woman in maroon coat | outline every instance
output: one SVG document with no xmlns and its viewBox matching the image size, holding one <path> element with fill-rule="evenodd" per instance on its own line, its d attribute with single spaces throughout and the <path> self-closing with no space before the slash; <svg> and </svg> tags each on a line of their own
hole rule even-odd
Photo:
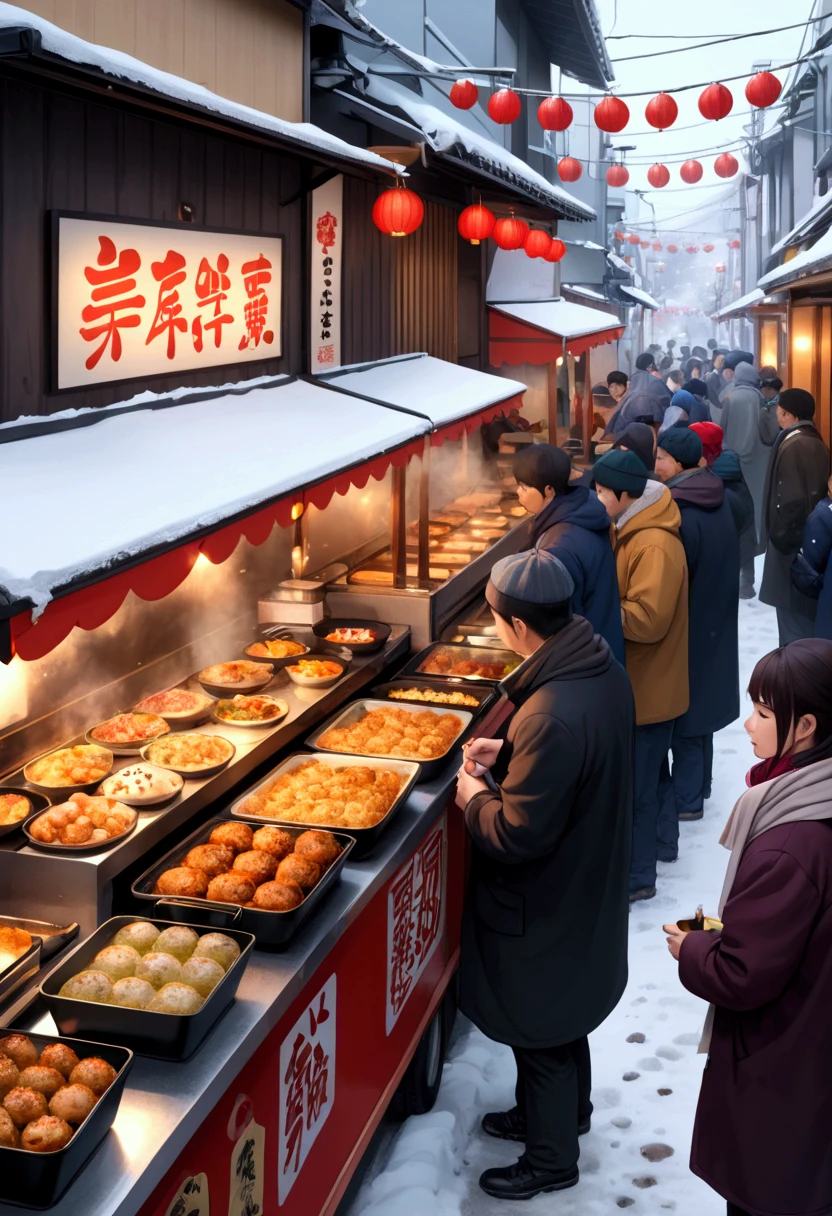
<svg viewBox="0 0 832 1216">
<path fill-rule="evenodd" d="M 674 926 L 665 926 L 671 953 L 679 961 L 680 979 L 687 989 L 711 1003 L 701 1049 L 708 1051 L 692 1144 L 691 1169 L 727 1200 L 729 1216 L 829 1216 L 832 1212 L 832 774 L 832 642 L 816 639 L 797 641 L 764 657 L 756 666 L 748 689 L 755 708 L 746 725 L 758 759 L 747 779 L 750 788 L 737 802 L 720 841 L 731 851 L 719 911 L 724 926 L 721 934 L 698 932 L 683 934 Z"/>
</svg>

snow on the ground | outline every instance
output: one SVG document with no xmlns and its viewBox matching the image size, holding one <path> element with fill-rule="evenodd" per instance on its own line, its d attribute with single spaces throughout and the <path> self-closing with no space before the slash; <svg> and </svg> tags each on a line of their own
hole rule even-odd
<svg viewBox="0 0 832 1216">
<path fill-rule="evenodd" d="M 713 793 L 702 822 L 681 824 L 680 860 L 660 867 L 658 897 L 631 908 L 628 987 L 615 1012 L 591 1037 L 594 1082 L 592 1131 L 581 1139 L 580 1185 L 564 1193 L 544 1195 L 521 1205 L 525 1216 L 608 1216 L 620 1209 L 631 1209 L 634 1216 L 651 1216 L 674 1211 L 681 1216 L 724 1216 L 725 1202 L 688 1171 L 689 1148 L 704 1056 L 696 1053 L 706 1006 L 679 984 L 676 965 L 667 951 L 662 925 L 691 914 L 701 902 L 706 913 L 715 913 L 728 855 L 717 841 L 732 806 L 745 787 L 744 776 L 754 759 L 742 725 L 748 713 L 744 692 L 755 661 L 778 644 L 774 611 L 754 600 L 740 604 L 741 718 L 716 737 Z M 429 1114 L 408 1119 L 396 1136 L 379 1173 L 366 1180 L 350 1212 L 356 1216 L 517 1216 L 518 1203 L 490 1199 L 478 1187 L 479 1174 L 489 1166 L 509 1164 L 518 1157 L 520 1146 L 487 1137 L 479 1127 L 483 1112 L 512 1107 L 515 1073 L 510 1049 L 492 1042 L 467 1022 L 452 1045 L 436 1107 Z M 659 1145 L 673 1149 L 673 1154 L 653 1163 L 642 1155 L 643 1148 Z"/>
</svg>

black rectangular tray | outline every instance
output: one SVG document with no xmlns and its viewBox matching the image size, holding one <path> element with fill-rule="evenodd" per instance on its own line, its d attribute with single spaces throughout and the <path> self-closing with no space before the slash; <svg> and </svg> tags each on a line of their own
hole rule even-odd
<svg viewBox="0 0 832 1216">
<path fill-rule="evenodd" d="M 33 935 L 31 944 L 27 951 L 13 962 L 0 973 L 0 1003 L 10 996 L 38 971 L 41 965 L 43 944 L 41 938 Z"/>
<path fill-rule="evenodd" d="M 243 907 L 200 899 L 179 899 L 155 893 L 156 881 L 164 871 L 177 865 L 191 848 L 206 841 L 215 827 L 228 819 L 212 819 L 185 839 L 136 880 L 131 887 L 132 894 L 138 900 L 159 905 L 169 914 L 177 913 L 175 921 L 198 927 L 208 927 L 226 932 L 231 928 L 253 935 L 259 948 L 276 950 L 283 949 L 324 896 L 340 879 L 341 871 L 355 843 L 354 838 L 337 831 L 333 833 L 342 848 L 341 855 L 329 868 L 313 891 L 296 908 L 283 912 Z M 249 824 L 280 826 L 296 836 L 309 829 L 309 825 L 288 824 L 271 820 L 253 820 L 249 817 Z"/>
<path fill-rule="evenodd" d="M 371 688 L 369 696 L 379 699 L 391 700 L 393 704 L 409 705 L 422 704 L 452 712 L 455 708 L 465 709 L 473 715 L 472 723 L 481 717 L 496 699 L 497 694 L 493 685 L 481 681 L 467 682 L 459 680 L 444 680 L 436 677 L 412 676 L 399 678 L 378 684 Z M 390 696 L 391 692 L 398 690 L 420 689 L 427 687 L 433 691 L 450 693 L 459 692 L 475 698 L 479 706 L 457 706 L 426 700 L 411 700 L 401 701 Z"/>
<path fill-rule="evenodd" d="M 117 1071 L 117 1078 L 99 1100 L 88 1117 L 80 1126 L 67 1146 L 58 1152 L 41 1154 L 0 1145 L 0 1201 L 28 1208 L 44 1209 L 52 1207 L 60 1198 L 111 1128 L 116 1116 L 128 1073 L 133 1061 L 133 1052 L 121 1046 L 79 1039 L 59 1034 L 50 1036 L 6 1026 L 0 1033 L 25 1033 L 39 1050 L 50 1043 L 61 1042 L 71 1047 L 80 1058 L 97 1057 L 104 1059 Z"/>
<path fill-rule="evenodd" d="M 419 766 L 417 762 L 394 759 L 390 760 L 332 753 L 295 752 L 286 757 L 261 781 L 232 804 L 230 809 L 233 817 L 260 825 L 271 824 L 298 832 L 317 827 L 338 834 L 346 830 L 353 843 L 352 859 L 357 860 L 366 857 L 376 845 L 380 837 L 404 802 L 411 789 L 419 778 Z M 242 809 L 244 803 L 249 796 L 272 782 L 283 772 L 309 760 L 341 766 L 359 765 L 370 766 L 375 763 L 389 767 L 408 766 L 415 770 L 402 788 L 397 798 L 384 818 L 372 827 L 343 829 L 325 824 L 300 824 L 296 821 L 259 817 Z"/>
<path fill-rule="evenodd" d="M 73 999 L 59 995 L 60 988 L 68 979 L 84 970 L 99 951 L 106 946 L 121 928 L 140 919 L 134 916 L 119 916 L 108 920 L 71 952 L 40 986 L 40 991 L 59 1030 L 67 1034 L 86 1034 L 108 1042 L 121 1044 L 140 1054 L 160 1059 L 182 1061 L 193 1054 L 233 1000 L 254 944 L 253 935 L 223 927 L 223 931 L 239 945 L 241 954 L 196 1014 L 165 1014 Z M 156 921 L 163 929 L 179 921 Z M 193 928 L 212 931 L 203 923 Z"/>
<path fill-rule="evenodd" d="M 522 661 L 521 656 L 497 646 L 492 649 L 478 647 L 474 648 L 461 644 L 438 642 L 430 645 L 413 657 L 402 670 L 402 675 L 423 680 L 450 682 L 464 688 L 484 684 L 493 686 L 500 683 L 506 676 L 495 678 L 476 676 L 452 676 L 448 674 L 432 674 L 418 671 L 418 668 L 437 650 L 452 651 L 459 661 L 476 661 L 487 662 L 495 655 L 495 662 L 502 658 L 516 660 L 515 667 Z"/>
</svg>

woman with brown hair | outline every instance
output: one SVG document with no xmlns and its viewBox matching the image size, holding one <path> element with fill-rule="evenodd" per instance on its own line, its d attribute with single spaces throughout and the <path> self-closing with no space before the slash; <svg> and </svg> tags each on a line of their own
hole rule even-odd
<svg viewBox="0 0 832 1216">
<path fill-rule="evenodd" d="M 670 952 L 678 960 L 681 981 L 688 990 L 711 1003 L 700 1050 L 708 1051 L 693 1137 L 691 1169 L 728 1201 L 728 1216 L 828 1216 L 832 1209 L 832 1044 L 829 1022 L 832 1005 L 832 641 L 800 640 L 767 655 L 756 666 L 748 688 L 754 710 L 745 725 L 759 761 L 746 777 L 749 787 L 736 804 L 720 840 L 731 852 L 719 908 L 723 931 L 684 934 L 675 926 L 665 926 Z"/>
</svg>

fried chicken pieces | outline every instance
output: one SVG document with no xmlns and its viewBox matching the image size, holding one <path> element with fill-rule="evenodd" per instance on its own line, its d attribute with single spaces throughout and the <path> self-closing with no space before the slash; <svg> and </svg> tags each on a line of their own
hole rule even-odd
<svg viewBox="0 0 832 1216">
<path fill-rule="evenodd" d="M 444 755 L 450 748 L 463 729 L 463 721 L 454 713 L 435 713 L 428 710 L 415 712 L 391 706 L 371 710 L 352 725 L 329 730 L 318 739 L 318 746 L 337 752 L 385 756 L 421 761 L 436 759 Z"/>
<path fill-rule="evenodd" d="M 314 760 L 309 760 L 286 772 L 244 800 L 241 810 L 244 814 L 293 822 L 342 828 L 369 828 L 380 822 L 390 810 L 399 794 L 404 779 L 396 772 L 357 765 L 341 768 Z"/>
</svg>

